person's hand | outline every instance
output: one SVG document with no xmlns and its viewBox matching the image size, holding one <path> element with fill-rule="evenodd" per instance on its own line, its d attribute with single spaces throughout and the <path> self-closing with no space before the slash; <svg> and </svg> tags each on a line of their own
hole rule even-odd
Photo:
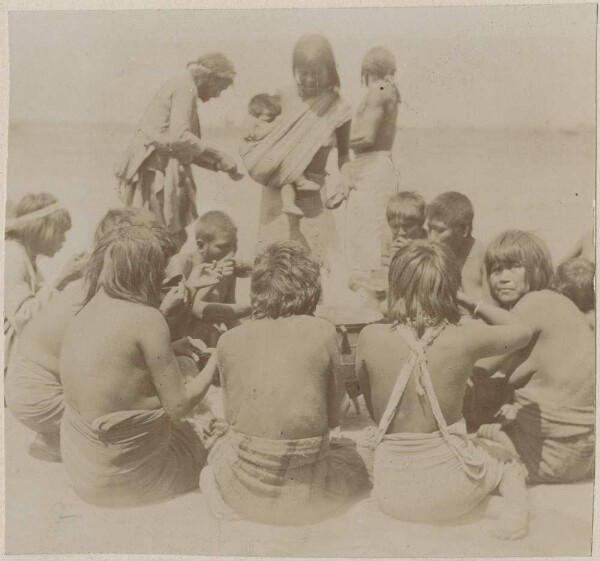
<svg viewBox="0 0 600 561">
<path fill-rule="evenodd" d="M 235 260 L 231 254 L 229 254 L 217 262 L 214 262 L 214 267 L 215 271 L 219 274 L 221 278 L 233 275 L 235 271 L 236 264 Z"/>
<path fill-rule="evenodd" d="M 164 297 L 159 308 L 161 312 L 164 316 L 174 315 L 183 308 L 188 305 L 189 299 L 189 295 L 186 287 L 184 283 L 180 282 L 178 286 L 171 288 Z"/>
<path fill-rule="evenodd" d="M 215 268 L 214 264 L 204 263 L 194 266 L 186 282 L 188 288 L 193 291 L 216 285 L 221 279 L 223 275 Z"/>
<path fill-rule="evenodd" d="M 226 154 L 221 154 L 220 160 L 218 164 L 218 170 L 226 173 L 232 180 L 237 181 L 245 176 L 238 171 L 237 162 L 234 158 Z"/>
<path fill-rule="evenodd" d="M 210 354 L 205 343 L 199 339 L 192 339 L 189 337 L 185 337 L 172 343 L 173 351 L 176 356 L 186 356 L 195 361 L 199 360 L 200 356 Z"/>
<path fill-rule="evenodd" d="M 76 280 L 82 277 L 84 269 L 87 264 L 89 257 L 86 252 L 81 252 L 70 257 L 64 265 L 55 281 L 54 285 L 58 290 L 62 290 L 67 285 L 71 282 Z"/>
<path fill-rule="evenodd" d="M 513 423 L 516 419 L 518 411 L 520 408 L 519 406 L 512 404 L 504 404 L 495 415 L 494 418 L 503 426 Z"/>
<path fill-rule="evenodd" d="M 392 255 L 394 255 L 400 250 L 407 246 L 409 244 L 410 240 L 401 236 L 398 236 L 398 237 L 394 239 L 391 245 L 391 251 Z"/>
</svg>

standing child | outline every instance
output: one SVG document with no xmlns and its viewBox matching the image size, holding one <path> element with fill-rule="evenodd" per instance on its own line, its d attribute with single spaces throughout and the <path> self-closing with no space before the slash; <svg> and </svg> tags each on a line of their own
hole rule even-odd
<svg viewBox="0 0 600 561">
<path fill-rule="evenodd" d="M 455 255 L 461 272 L 463 290 L 472 297 L 478 299 L 484 295 L 483 282 L 485 275 L 483 263 L 484 259 L 485 247 L 472 236 L 474 213 L 474 209 L 470 200 L 462 193 L 451 191 L 440 194 L 426 208 L 427 225 L 430 237 L 439 241 L 451 248 Z"/>
<path fill-rule="evenodd" d="M 509 378 L 509 383 L 515 388 L 513 404 L 502 408 L 499 415 L 501 423 L 483 425 L 479 433 L 510 447 L 518 453 L 528 470 L 528 480 L 533 483 L 543 482 L 550 483 L 569 482 L 591 477 L 594 469 L 595 381 L 594 336 L 584 317 L 571 300 L 562 294 L 549 290 L 553 272 L 549 253 L 544 243 L 533 234 L 514 230 L 504 232 L 489 245 L 485 258 L 491 294 L 504 308 L 509 309 L 532 329 L 534 336 L 530 344 L 519 352 L 503 358 L 495 364 L 487 364 L 486 369 L 492 373 L 501 365 Z"/>
<path fill-rule="evenodd" d="M 215 324 L 224 324 L 228 330 L 239 324 L 239 319 L 250 314 L 251 309 L 249 305 L 236 304 L 235 300 L 236 278 L 249 276 L 251 269 L 248 265 L 236 262 L 235 255 L 237 248 L 237 228 L 231 218 L 224 211 L 208 211 L 197 220 L 195 231 L 197 250 L 192 252 L 180 252 L 171 259 L 166 270 L 166 278 L 182 275 L 187 279 L 201 269 L 212 271 L 220 280 L 212 286 L 198 291 L 195 295 L 191 309 L 191 317 L 183 318 L 183 322 L 189 321 L 184 330 L 190 337 L 202 339 L 207 345 L 214 347 L 221 331 L 215 328 Z"/>
<path fill-rule="evenodd" d="M 427 232 L 424 227 L 426 203 L 424 198 L 418 192 L 412 191 L 402 191 L 391 198 L 388 203 L 386 211 L 386 217 L 391 235 L 385 241 L 385 246 L 382 257 L 382 264 L 387 268 L 396 252 L 407 244 L 409 240 L 416 239 L 423 239 L 427 237 Z"/>
<path fill-rule="evenodd" d="M 398 251 L 390 264 L 389 318 L 395 323 L 369 325 L 360 333 L 356 360 L 357 374 L 370 415 L 378 426 L 368 441 L 375 447 L 374 468 L 374 493 L 381 509 L 392 517 L 417 522 L 449 520 L 470 512 L 495 490 L 502 494 L 504 507 L 492 533 L 503 538 L 517 538 L 526 534 L 528 521 L 527 497 L 523 469 L 503 447 L 468 437 L 462 413 L 462 404 L 468 377 L 476 361 L 484 357 L 498 355 L 506 349 L 517 350 L 529 342 L 532 333 L 515 316 L 490 304 L 475 304 L 466 297 L 457 293 L 460 283 L 460 271 L 455 260 L 442 245 L 434 241 L 416 240 Z M 473 322 L 459 324 L 459 303 L 484 319 L 489 326 Z"/>
<path fill-rule="evenodd" d="M 369 278 L 365 280 L 358 278 L 351 279 L 350 286 L 353 290 L 363 289 L 370 299 L 374 299 L 378 302 L 377 307 L 384 315 L 387 311 L 386 301 L 388 284 L 388 271 L 389 265 L 396 252 L 408 244 L 410 240 L 427 238 L 427 232 L 424 227 L 426 202 L 422 195 L 414 191 L 402 191 L 390 198 L 386 210 L 386 217 L 389 231 L 382 243 L 382 251 L 381 268 L 373 272 Z"/>
<path fill-rule="evenodd" d="M 250 100 L 248 110 L 251 118 L 245 128 L 244 139 L 249 142 L 257 142 L 263 140 L 277 125 L 279 121 L 277 118 L 281 113 L 281 103 L 278 96 L 271 96 L 267 94 L 258 94 Z M 320 191 L 321 187 L 318 183 L 310 180 L 304 172 L 295 180 L 281 187 L 282 212 L 302 217 L 305 213 L 295 204 L 296 194 L 296 190 L 311 191 Z"/>
</svg>

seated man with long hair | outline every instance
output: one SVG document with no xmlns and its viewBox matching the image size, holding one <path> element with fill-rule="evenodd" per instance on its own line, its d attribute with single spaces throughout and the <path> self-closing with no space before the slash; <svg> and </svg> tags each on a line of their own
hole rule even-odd
<svg viewBox="0 0 600 561">
<path fill-rule="evenodd" d="M 516 450 L 528 471 L 528 481 L 532 483 L 564 483 L 593 477 L 595 454 L 594 430 L 595 424 L 595 341 L 585 317 L 568 296 L 550 289 L 553 276 L 553 269 L 549 252 L 543 241 L 531 233 L 513 230 L 499 235 L 488 247 L 485 258 L 491 294 L 502 307 L 509 309 L 532 329 L 534 336 L 530 344 L 518 352 L 480 366 L 491 372 L 501 369 L 508 377 L 508 383 L 515 389 L 514 402 L 503 407 L 499 414 L 500 423 L 481 426 L 480 433 Z M 562 288 L 557 283 L 554 290 Z"/>
<path fill-rule="evenodd" d="M 335 327 L 327 321 L 313 316 L 321 291 L 319 265 L 298 242 L 279 242 L 271 245 L 256 259 L 251 281 L 252 320 L 224 334 L 219 340 L 217 354 L 223 390 L 227 433 L 215 442 L 201 477 L 201 488 L 213 513 L 219 517 L 241 517 L 270 524 L 298 524 L 316 520 L 348 502 L 349 498 L 368 488 L 368 477 L 365 466 L 355 450 L 330 440 L 328 431 L 340 425 L 340 405 L 345 391 Z"/>
<path fill-rule="evenodd" d="M 64 409 L 63 392 L 59 370 L 60 353 L 63 340 L 68 327 L 85 297 L 85 283 L 79 278 L 57 294 L 29 320 L 19 335 L 19 342 L 8 367 L 5 383 L 5 394 L 7 405 L 14 416 L 37 434 L 29 450 L 32 456 L 47 461 L 60 461 L 59 428 Z M 124 208 L 109 210 L 97 227 L 93 243 L 98 243 L 106 233 L 125 225 L 142 225 L 160 230 L 164 229 L 152 213 L 139 209 Z M 182 307 L 177 295 L 178 289 L 174 288 L 163 300 L 160 310 L 167 314 L 172 307 Z M 174 342 L 175 354 L 190 354 L 183 341 Z M 200 280 L 211 281 L 205 278 Z"/>
<path fill-rule="evenodd" d="M 175 244 L 165 229 L 136 225 L 113 229 L 102 237 L 95 247 L 86 274 L 87 293 L 82 307 L 71 323 L 64 339 L 60 360 L 60 371 L 64 391 L 65 409 L 61 424 L 61 454 L 72 484 L 79 496 L 89 503 L 110 507 L 142 504 L 162 500 L 197 488 L 199 475 L 205 456 L 202 444 L 189 425 L 180 421 L 205 395 L 216 373 L 216 360 L 211 358 L 202 372 L 186 383 L 173 351 L 169 329 L 164 317 L 158 309 L 165 266 L 175 251 Z"/>
<path fill-rule="evenodd" d="M 494 535 L 503 538 L 519 538 L 527 532 L 528 512 L 524 470 L 507 450 L 491 442 L 468 438 L 461 411 L 468 378 L 476 361 L 483 357 L 501 354 L 505 349 L 516 350 L 526 345 L 532 333 L 510 313 L 487 303 L 476 304 L 457 292 L 460 285 L 460 270 L 455 258 L 437 241 L 414 240 L 399 250 L 392 260 L 389 273 L 389 318 L 394 322 L 390 325 L 376 324 L 367 326 L 359 336 L 356 361 L 358 377 L 371 417 L 379 425 L 371 431 L 368 440 L 374 449 L 374 493 L 380 507 L 386 514 L 406 521 L 427 522 L 450 520 L 472 511 L 489 495 L 497 490 L 502 497 L 498 522 L 491 528 Z M 459 323 L 459 303 L 483 318 L 489 326 L 473 322 Z"/>
</svg>

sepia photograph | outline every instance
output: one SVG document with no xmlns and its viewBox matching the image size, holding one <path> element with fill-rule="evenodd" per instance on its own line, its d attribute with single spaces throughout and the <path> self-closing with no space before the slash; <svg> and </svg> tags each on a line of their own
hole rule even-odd
<svg viewBox="0 0 600 561">
<path fill-rule="evenodd" d="M 8 116 L 3 264 L 4 372 L 4 553 L 8 555 L 115 554 L 311 558 L 565 557 L 592 556 L 596 417 L 595 236 L 598 5 L 560 4 L 271 9 L 195 9 L 7 10 L 6 87 Z"/>
</svg>

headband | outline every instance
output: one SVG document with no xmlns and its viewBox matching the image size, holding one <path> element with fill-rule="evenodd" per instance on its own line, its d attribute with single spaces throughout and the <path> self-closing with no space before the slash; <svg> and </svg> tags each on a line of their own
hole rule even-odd
<svg viewBox="0 0 600 561">
<path fill-rule="evenodd" d="M 213 76 L 224 79 L 229 80 L 233 80 L 235 76 L 235 71 L 223 71 L 210 68 L 205 66 L 198 62 L 194 61 L 189 63 L 188 62 L 188 66 L 195 66 L 199 69 Z"/>
<path fill-rule="evenodd" d="M 48 216 L 60 210 L 64 209 L 63 205 L 57 202 L 45 207 L 9 220 L 7 220 L 6 225 L 7 230 Z"/>
</svg>

